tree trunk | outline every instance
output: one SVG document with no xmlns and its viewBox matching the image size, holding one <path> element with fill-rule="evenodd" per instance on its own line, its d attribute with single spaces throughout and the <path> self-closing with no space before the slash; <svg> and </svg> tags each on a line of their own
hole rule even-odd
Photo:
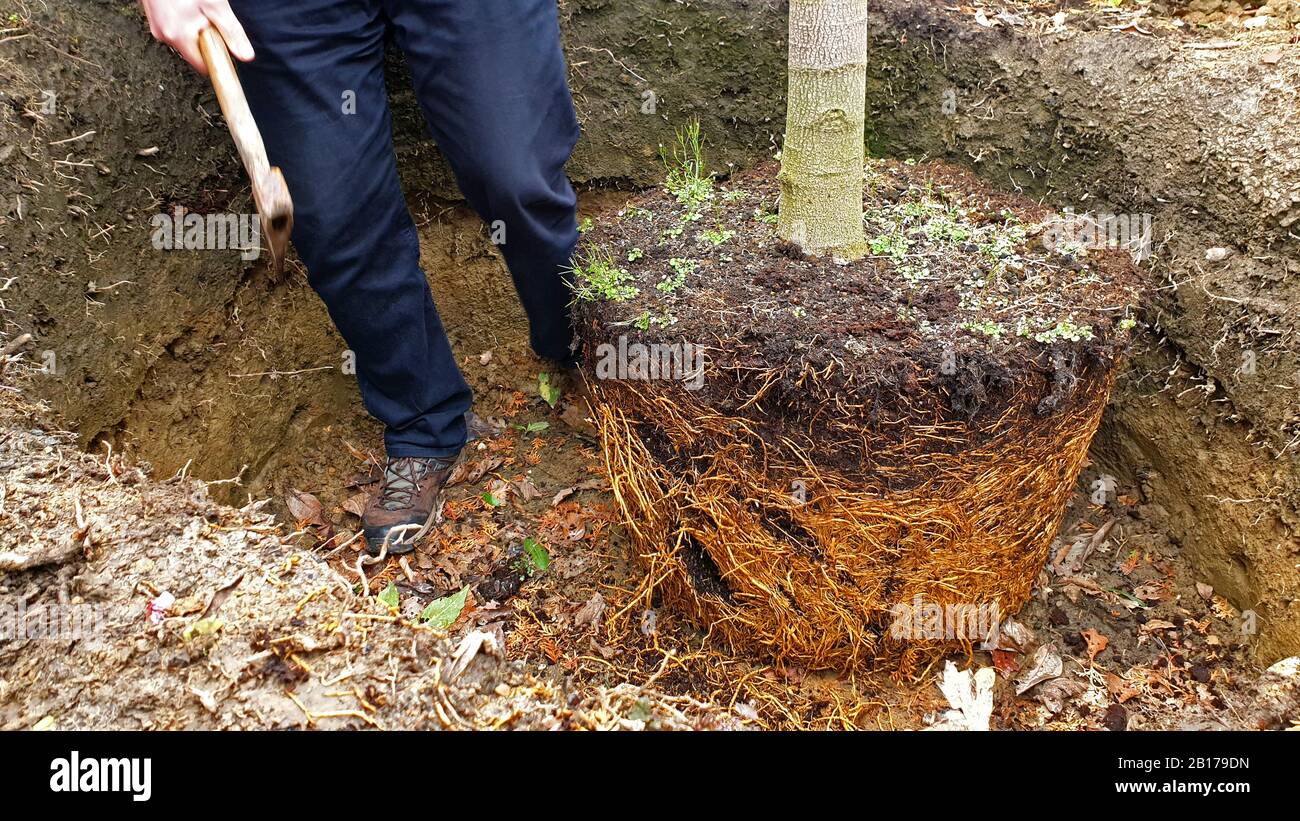
<svg viewBox="0 0 1300 821">
<path fill-rule="evenodd" d="M 777 231 L 780 237 L 800 245 L 807 253 L 829 253 L 842 258 L 853 258 L 864 253 L 863 210 L 863 180 L 868 0 L 791 0 L 789 16 L 789 83 L 786 132 L 779 176 L 781 199 Z"/>
</svg>

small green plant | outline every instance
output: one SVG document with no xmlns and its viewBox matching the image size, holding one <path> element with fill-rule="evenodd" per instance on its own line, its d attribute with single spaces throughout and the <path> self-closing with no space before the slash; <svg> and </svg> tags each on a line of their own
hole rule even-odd
<svg viewBox="0 0 1300 821">
<path fill-rule="evenodd" d="M 649 210 L 645 208 L 637 206 L 630 206 L 620 213 L 622 217 L 628 219 L 632 219 L 639 218 L 649 220 L 653 219 L 653 213 Z"/>
<path fill-rule="evenodd" d="M 706 229 L 700 233 L 700 237 L 716 247 L 723 244 L 735 236 L 735 231 L 718 226 L 713 229 Z"/>
<path fill-rule="evenodd" d="M 976 244 L 979 251 L 986 256 L 995 261 L 1014 256 L 1017 248 L 1024 243 L 1027 233 L 1025 228 L 1016 218 L 1012 217 L 1000 225 L 994 225 L 988 233 L 978 238 Z"/>
<path fill-rule="evenodd" d="M 632 325 L 642 331 L 647 331 L 652 327 L 664 328 L 676 324 L 677 318 L 670 314 L 660 315 L 648 310 L 641 313 L 636 319 L 632 320 Z"/>
<path fill-rule="evenodd" d="M 925 217 L 936 211 L 942 211 L 946 208 L 943 204 L 923 195 L 919 195 L 914 198 L 910 198 L 898 205 L 897 209 L 901 215 L 910 219 Z"/>
<path fill-rule="evenodd" d="M 989 320 L 983 320 L 979 322 L 966 322 L 962 323 L 962 327 L 967 330 L 981 333 L 994 339 L 999 339 L 1006 333 L 1006 329 L 999 323 Z"/>
<path fill-rule="evenodd" d="M 806 317 L 807 313 L 805 309 L 801 306 L 796 306 L 790 309 L 791 315 L 796 318 L 802 318 Z"/>
<path fill-rule="evenodd" d="M 594 223 L 591 217 L 585 217 L 579 222 L 578 229 L 579 233 L 582 234 L 589 232 L 594 227 Z"/>
<path fill-rule="evenodd" d="M 522 545 L 523 554 L 516 565 L 523 576 L 531 576 L 537 573 L 546 571 L 551 563 L 551 558 L 547 549 L 529 536 L 524 541 Z"/>
<path fill-rule="evenodd" d="M 627 256 L 627 260 L 629 263 L 638 261 L 645 255 L 642 249 L 638 247 L 634 247 L 629 252 Z"/>
<path fill-rule="evenodd" d="M 911 241 L 899 231 L 892 232 L 878 235 L 870 240 L 870 249 L 873 254 L 879 256 L 888 256 L 896 260 L 900 260 L 906 256 L 911 246 Z"/>
<path fill-rule="evenodd" d="M 554 408 L 561 396 L 561 389 L 551 381 L 551 374 L 544 372 L 539 374 L 538 379 L 538 384 L 539 394 L 550 407 Z"/>
<path fill-rule="evenodd" d="M 1041 343 L 1051 343 L 1063 339 L 1074 342 L 1093 339 L 1094 336 L 1091 325 L 1076 326 L 1070 319 L 1062 319 L 1052 328 L 1033 335 L 1033 339 Z"/>
<path fill-rule="evenodd" d="M 908 284 L 914 286 L 931 277 L 931 271 L 928 265 L 923 265 L 919 266 L 907 264 L 900 264 L 897 269 Z"/>
<path fill-rule="evenodd" d="M 741 201 L 748 195 L 743 189 L 731 189 L 723 192 L 722 199 L 727 202 L 732 203 Z"/>
<path fill-rule="evenodd" d="M 945 213 L 930 218 L 922 228 L 927 238 L 933 241 L 955 243 L 960 244 L 970 239 L 971 233 L 968 227 L 960 223 L 954 214 Z"/>
<path fill-rule="evenodd" d="M 684 285 L 687 276 L 696 270 L 696 260 L 674 257 L 669 260 L 669 265 L 673 273 L 664 277 L 655 287 L 663 293 L 672 293 Z"/>
<path fill-rule="evenodd" d="M 712 178 L 704 172 L 702 141 L 699 121 L 695 120 L 676 131 L 675 140 L 671 147 L 660 145 L 660 155 L 667 172 L 665 183 L 666 190 L 689 211 L 695 211 L 712 197 Z"/>
<path fill-rule="evenodd" d="M 469 588 L 465 585 L 457 593 L 432 601 L 420 614 L 419 619 L 435 629 L 446 630 L 454 624 L 461 614 L 466 604 Z"/>
<path fill-rule="evenodd" d="M 669 260 L 669 265 L 675 272 L 684 276 L 688 274 L 693 273 L 696 267 L 696 260 L 685 258 L 674 257 Z"/>
<path fill-rule="evenodd" d="M 589 248 L 580 261 L 576 256 L 572 268 L 574 276 L 574 292 L 576 297 L 583 301 L 591 302 L 601 299 L 617 302 L 624 302 L 638 295 L 640 290 L 630 283 L 632 278 L 628 272 L 616 265 L 610 252 L 603 248 Z"/>
</svg>

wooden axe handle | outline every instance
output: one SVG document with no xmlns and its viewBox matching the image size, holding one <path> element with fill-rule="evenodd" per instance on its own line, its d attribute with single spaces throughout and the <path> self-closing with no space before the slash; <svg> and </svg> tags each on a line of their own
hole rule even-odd
<svg viewBox="0 0 1300 821">
<path fill-rule="evenodd" d="M 270 166 L 263 141 L 249 106 L 224 39 L 214 27 L 209 26 L 199 33 L 199 45 L 221 108 L 252 186 L 253 194 L 276 268 L 282 265 L 289 234 L 292 228 L 292 201 L 279 168 Z"/>
</svg>

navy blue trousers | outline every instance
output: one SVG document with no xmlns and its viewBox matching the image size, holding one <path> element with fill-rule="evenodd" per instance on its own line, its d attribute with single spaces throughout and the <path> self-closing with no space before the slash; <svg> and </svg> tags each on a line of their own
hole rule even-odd
<svg viewBox="0 0 1300 821">
<path fill-rule="evenodd" d="M 238 69 L 272 164 L 282 168 L 296 208 L 293 241 L 316 290 L 355 357 L 361 395 L 368 411 L 386 425 L 385 442 L 389 456 L 449 456 L 464 445 L 471 391 L 459 371 L 419 261 L 417 234 L 399 185 L 383 69 L 385 42 L 393 40 L 406 56 L 426 122 L 469 204 L 489 225 L 505 230 L 501 250 L 530 323 L 530 343 L 539 356 L 567 360 L 571 334 L 566 267 L 577 240 L 576 198 L 563 169 L 580 133 L 567 83 L 554 0 L 232 0 L 232 6 L 256 50 L 256 59 Z"/>
</svg>

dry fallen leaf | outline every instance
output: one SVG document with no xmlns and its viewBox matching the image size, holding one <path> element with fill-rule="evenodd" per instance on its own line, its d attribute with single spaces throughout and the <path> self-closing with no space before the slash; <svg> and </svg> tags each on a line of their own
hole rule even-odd
<svg viewBox="0 0 1300 821">
<path fill-rule="evenodd" d="M 1171 598 L 1173 594 L 1168 585 L 1162 582 L 1151 582 L 1141 585 L 1133 590 L 1133 595 L 1140 599 L 1147 601 L 1162 601 Z"/>
<path fill-rule="evenodd" d="M 945 730 L 985 731 L 989 730 L 993 706 L 993 692 L 995 673 L 992 668 L 982 668 L 972 675 L 970 670 L 959 671 L 952 662 L 948 661 L 939 684 L 940 689 L 952 708 L 946 711 L 939 722 L 928 729 Z"/>
<path fill-rule="evenodd" d="M 1046 707 L 1050 714 L 1055 715 L 1063 710 L 1067 701 L 1083 693 L 1087 688 L 1082 682 L 1066 677 L 1059 677 L 1043 682 L 1032 696 Z"/>
<path fill-rule="evenodd" d="M 1025 670 L 1015 679 L 1016 689 L 1016 695 L 1021 695 L 1040 683 L 1049 679 L 1059 677 L 1063 671 L 1063 662 L 1057 649 L 1052 644 L 1046 644 L 1039 647 L 1031 657 Z"/>
<path fill-rule="evenodd" d="M 1123 703 L 1137 696 L 1139 693 L 1137 686 L 1132 682 L 1113 673 L 1106 673 L 1105 677 L 1107 688 L 1113 698 L 1118 702 Z"/>
<path fill-rule="evenodd" d="M 986 638 L 986 648 L 991 641 L 995 649 L 1007 651 L 1026 653 L 1030 651 L 1037 642 L 1034 632 L 1022 623 L 1014 619 L 1009 618 L 998 626 L 991 636 Z"/>
<path fill-rule="evenodd" d="M 558 505 L 570 496 L 580 490 L 597 489 L 604 487 L 604 480 L 599 478 L 586 480 L 577 484 L 563 489 L 556 493 L 552 500 L 551 505 L 554 506 Z"/>
<path fill-rule="evenodd" d="M 492 496 L 495 501 L 495 507 L 503 504 L 508 500 L 514 487 L 513 484 L 502 479 L 492 479 L 488 485 L 487 492 Z"/>
<path fill-rule="evenodd" d="M 1018 657 L 1019 653 L 1009 650 L 993 649 L 991 653 L 994 668 L 1006 678 L 1010 678 L 1019 670 Z"/>
<path fill-rule="evenodd" d="M 1235 607 L 1222 595 L 1215 594 L 1211 600 L 1211 609 L 1215 616 L 1225 620 L 1233 620 L 1237 618 L 1239 614 Z"/>
<path fill-rule="evenodd" d="M 1090 666 L 1094 663 L 1096 656 L 1105 650 L 1109 643 L 1109 638 L 1103 634 L 1091 628 L 1080 631 L 1080 635 L 1086 640 L 1087 644 L 1088 660 Z"/>
<path fill-rule="evenodd" d="M 342 440 L 345 447 L 353 458 L 366 464 L 372 466 L 376 465 L 376 460 L 374 455 L 361 449 L 354 445 L 347 439 Z"/>
<path fill-rule="evenodd" d="M 1150 619 L 1140 627 L 1140 632 L 1145 633 L 1149 633 L 1160 630 L 1175 629 L 1175 625 L 1169 621 L 1158 619 Z"/>
<path fill-rule="evenodd" d="M 529 501 L 541 495 L 529 478 L 525 478 L 514 483 L 524 501 Z"/>
<path fill-rule="evenodd" d="M 476 483 L 485 474 L 496 469 L 505 461 L 503 456 L 498 455 L 489 457 L 477 463 L 469 469 L 465 478 L 469 483 Z"/>
<path fill-rule="evenodd" d="M 200 620 L 209 618 L 215 614 L 229 597 L 236 586 L 238 586 L 244 577 L 244 573 L 240 573 L 231 581 L 223 585 L 214 591 L 200 617 Z"/>
<path fill-rule="evenodd" d="M 606 602 L 600 593 L 596 592 L 579 610 L 574 617 L 574 624 L 579 625 L 588 625 L 597 626 L 606 609 Z"/>
<path fill-rule="evenodd" d="M 311 494 L 291 488 L 286 495 L 285 500 L 290 514 L 300 526 L 327 526 L 328 523 L 323 514 L 323 507 L 319 500 Z"/>
<path fill-rule="evenodd" d="M 1138 550 L 1132 550 L 1118 570 L 1124 576 L 1130 575 L 1139 563 L 1141 554 Z"/>
<path fill-rule="evenodd" d="M 343 510 L 358 517 L 362 517 L 367 506 L 369 498 L 369 494 L 365 493 L 360 493 L 351 497 L 344 502 L 342 506 Z"/>
</svg>

